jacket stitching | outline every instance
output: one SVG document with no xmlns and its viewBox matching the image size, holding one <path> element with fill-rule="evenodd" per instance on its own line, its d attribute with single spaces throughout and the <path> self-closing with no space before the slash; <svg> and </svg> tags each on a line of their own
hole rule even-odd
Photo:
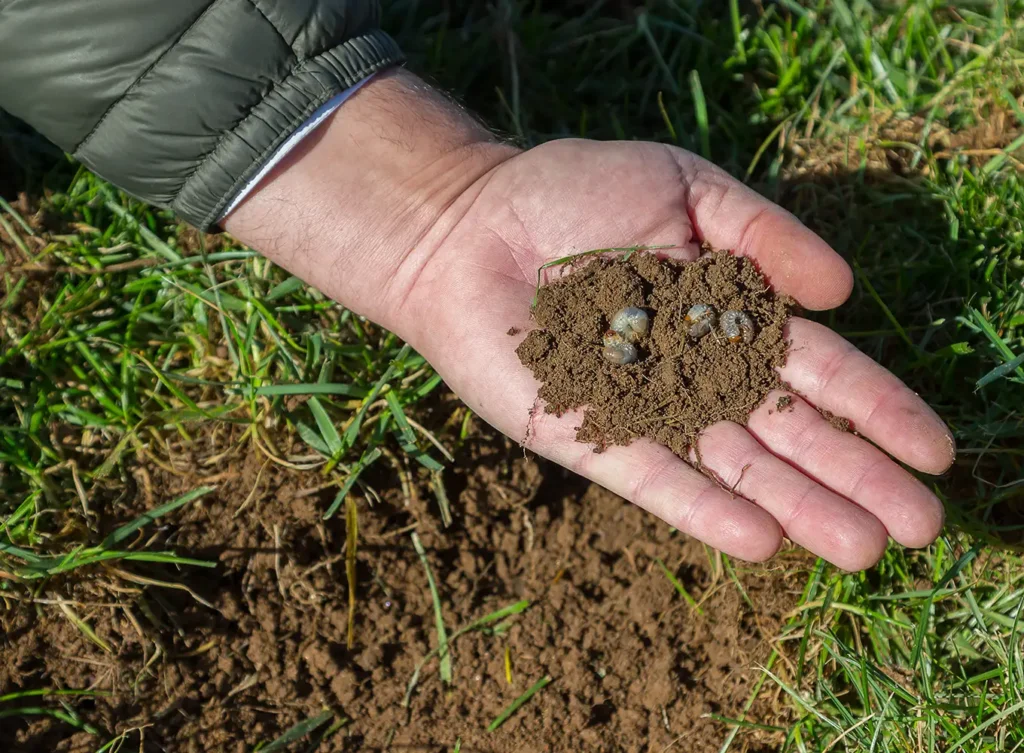
<svg viewBox="0 0 1024 753">
<path fill-rule="evenodd" d="M 273 90 L 251 107 L 249 113 L 232 129 L 225 132 L 213 147 L 200 158 L 176 194 L 175 201 L 181 196 L 197 173 L 213 154 L 217 152 L 228 138 L 236 133 L 250 118 L 254 117 L 256 108 L 277 90 L 277 85 Z M 266 159 L 294 129 L 286 128 L 262 150 L 248 168 L 232 181 L 232 190 L 254 173 L 254 167 L 262 164 Z M 340 89 L 325 87 L 320 95 L 312 99 L 296 118 L 290 121 L 289 126 L 302 122 L 331 96 Z M 324 58 L 349 45 L 354 39 L 350 40 L 324 51 L 315 57 L 302 62 L 300 66 L 304 71 L 296 70 L 278 85 L 284 86 L 314 64 L 319 62 Z M 359 81 L 379 69 L 398 61 L 391 55 L 368 64 L 355 71 L 355 76 Z M 206 226 L 215 221 L 232 196 L 228 195 L 221 198 L 207 216 L 203 218 L 202 225 Z"/>
<path fill-rule="evenodd" d="M 263 9 L 257 0 L 246 0 L 277 34 L 282 43 L 290 52 L 291 58 L 298 60 L 293 47 L 286 39 L 281 31 Z"/>
<path fill-rule="evenodd" d="M 294 130 L 293 126 L 285 129 L 262 150 L 257 157 L 243 173 L 232 182 L 230 193 L 219 200 L 212 211 L 204 218 L 203 224 L 208 225 L 216 220 L 223 209 L 233 196 L 238 186 L 251 176 Z M 302 123 L 325 102 L 341 89 L 325 88 L 320 96 L 311 100 L 299 115 L 289 123 L 289 127 Z M 177 195 L 180 196 L 185 187 L 213 153 L 217 151 L 229 134 L 233 135 L 236 129 L 242 125 L 241 121 L 238 126 L 220 139 L 215 147 L 202 157 Z M 384 66 L 396 63 L 395 59 L 389 57 L 365 66 L 357 71 L 356 76 L 361 80 Z M 316 61 L 344 45 L 324 51 L 310 62 Z"/>
<path fill-rule="evenodd" d="M 106 109 L 101 117 L 73 151 L 76 155 L 85 148 L 87 144 L 121 102 L 125 100 L 169 53 L 179 45 L 218 4 L 221 0 L 212 0 L 204 12 L 195 18 L 192 22 L 164 52 L 144 70 L 128 88 Z"/>
</svg>

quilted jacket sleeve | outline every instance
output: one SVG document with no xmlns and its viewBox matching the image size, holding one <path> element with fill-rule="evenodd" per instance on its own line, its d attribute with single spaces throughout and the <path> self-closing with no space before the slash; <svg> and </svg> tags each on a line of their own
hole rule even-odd
<svg viewBox="0 0 1024 753">
<path fill-rule="evenodd" d="M 255 175 L 277 147 L 328 99 L 379 70 L 399 62 L 402 56 L 393 40 L 379 29 L 379 9 L 376 0 L 79 0 L 0 0 L 0 107 L 21 118 L 100 175 L 136 197 L 173 210 L 185 220 L 203 229 L 214 223 L 233 196 Z"/>
</svg>

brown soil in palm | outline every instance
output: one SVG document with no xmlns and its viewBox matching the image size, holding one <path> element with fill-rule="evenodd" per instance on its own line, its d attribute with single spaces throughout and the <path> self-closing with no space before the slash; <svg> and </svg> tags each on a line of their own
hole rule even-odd
<svg viewBox="0 0 1024 753">
<path fill-rule="evenodd" d="M 539 328 L 530 332 L 516 353 L 542 384 L 538 392 L 546 411 L 560 414 L 583 407 L 584 415 L 576 437 L 601 449 L 647 436 L 685 458 L 702 430 L 717 421 L 728 420 L 744 424 L 748 416 L 781 383 L 775 369 L 784 363 L 788 346 L 782 333 L 794 301 L 773 292 L 750 259 L 716 251 L 688 264 L 660 258 L 650 253 L 637 253 L 627 258 L 599 259 L 540 289 L 533 316 Z M 639 359 L 631 365 L 613 365 L 602 358 L 602 338 L 614 313 L 627 305 L 642 308 L 650 315 L 651 333 L 639 343 Z M 751 343 L 732 343 L 717 329 L 699 339 L 687 336 L 686 312 L 696 303 L 712 304 L 719 314 L 730 309 L 744 311 L 754 320 L 756 335 Z"/>
<path fill-rule="evenodd" d="M 348 609 L 343 516 L 320 521 L 334 491 L 322 490 L 323 476 L 278 468 L 259 455 L 240 454 L 207 467 L 201 453 L 179 457 L 180 476 L 151 466 L 108 515 L 110 527 L 202 483 L 217 483 L 216 492 L 147 528 L 144 538 L 154 550 L 169 549 L 218 563 L 214 570 L 139 563 L 99 566 L 50 582 L 41 593 L 11 587 L 0 620 L 0 695 L 27 689 L 94 689 L 99 696 L 66 698 L 96 736 L 50 717 L 0 717 L 0 738 L 11 753 L 92 753 L 118 733 L 132 729 L 123 748 L 144 751 L 247 752 L 329 707 L 348 722 L 316 751 L 451 750 L 459 738 L 464 751 L 661 751 L 670 747 L 700 753 L 717 751 L 730 728 L 708 716 L 740 717 L 799 592 L 799 568 L 740 568 L 736 582 L 704 549 L 623 500 L 558 468 L 526 459 L 515 444 L 493 437 L 469 445 L 446 481 L 456 519 L 450 529 L 441 528 L 426 479 L 414 484 L 407 500 L 398 484 L 382 490 L 380 505 L 361 500 L 354 647 L 346 648 Z M 436 643 L 433 608 L 424 569 L 409 539 L 413 525 L 423 543 L 438 586 L 448 632 L 524 598 L 530 609 L 487 631 L 465 633 L 453 645 L 453 684 L 442 685 L 435 660 L 424 668 L 407 709 L 401 703 L 415 666 Z M 787 724 L 787 705 L 770 691 L 762 692 L 745 717 L 754 723 Z M 492 734 L 486 727 L 533 683 L 547 674 L 553 680 Z M 774 750 L 778 734 L 746 728 L 737 742 L 746 750 Z M 54 604 L 59 598 L 90 624 L 109 651 L 88 640 Z M 662 561 L 701 605 L 699 613 L 685 604 L 657 562 Z M 204 606 L 184 591 L 138 580 L 138 576 L 186 585 L 212 606 Z M 58 707 L 58 699 L 43 697 L 19 704 Z"/>
</svg>

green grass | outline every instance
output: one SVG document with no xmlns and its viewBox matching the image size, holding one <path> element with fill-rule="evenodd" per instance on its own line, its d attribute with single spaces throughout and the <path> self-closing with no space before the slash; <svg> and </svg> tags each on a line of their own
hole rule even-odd
<svg viewBox="0 0 1024 753">
<path fill-rule="evenodd" d="M 452 682 L 452 660 L 440 597 L 426 553 L 417 534 L 413 532 L 411 536 L 415 550 L 425 570 L 435 618 L 435 628 L 437 643 L 436 649 L 440 658 L 439 665 L 439 674 L 443 683 L 450 686 Z"/>
<path fill-rule="evenodd" d="M 492 733 L 496 731 L 520 708 L 525 704 L 538 692 L 552 682 L 551 676 L 544 676 L 525 691 L 522 695 L 517 698 L 494 719 L 487 727 L 487 731 Z"/>
<path fill-rule="evenodd" d="M 407 684 L 402 706 L 407 708 L 424 669 L 435 657 L 440 657 L 440 667 L 448 662 L 447 672 L 451 673 L 451 646 L 460 636 L 473 631 L 488 631 L 492 634 L 500 634 L 509 628 L 506 619 L 523 612 L 530 607 L 530 601 L 520 601 L 485 615 L 462 627 L 453 632 L 449 638 L 446 634 L 442 642 L 443 627 L 439 599 L 436 595 L 436 589 L 431 588 L 431 594 L 438 626 L 439 645 L 427 653 L 417 664 Z M 422 550 L 417 547 L 417 554 Z"/>
<path fill-rule="evenodd" d="M 388 2 L 386 26 L 400 38 L 415 70 L 430 74 L 506 134 L 529 146 L 555 137 L 638 138 L 671 142 L 709 157 L 797 214 L 855 265 L 858 281 L 850 304 L 821 318 L 908 382 L 952 425 L 959 447 L 954 470 L 929 482 L 946 503 L 951 523 L 944 538 L 923 553 L 891 549 L 876 570 L 851 576 L 815 566 L 758 690 L 779 692 L 793 714 L 782 745 L 787 751 L 1024 751 L 1024 680 L 1019 613 L 1024 603 L 1024 563 L 1011 542 L 1024 530 L 1024 363 L 1024 140 L 1022 2 L 1003 0 L 875 2 L 860 0 L 699 3 L 692 0 L 653 0 L 628 12 L 623 3 L 566 3 L 561 11 L 521 1 L 440 3 Z M 440 383 L 427 364 L 393 336 L 347 312 L 232 241 L 207 249 L 182 235 L 169 215 L 138 205 L 73 165 L 49 169 L 45 146 L 0 122 L 0 139 L 15 156 L 18 186 L 39 195 L 42 185 L 57 187 L 45 204 L 63 229 L 43 242 L 8 203 L 0 204 L 0 234 L 10 239 L 3 252 L 22 261 L 0 270 L 0 500 L 0 570 L 15 571 L 36 558 L 82 556 L 70 531 L 95 529 L 88 507 L 112 503 L 132 461 L 167 462 L 167 437 L 194 437 L 216 426 L 231 442 L 292 466 L 318 468 L 337 491 L 333 514 L 353 488 L 376 463 L 435 479 L 443 457 L 429 434 L 410 421 Z M 728 720 L 722 749 L 740 751 L 758 719 Z M 457 516 L 437 482 L 439 517 Z M 300 436 L 305 449 L 292 453 L 290 436 Z M 18 584 L 0 578 L 0 592 Z"/>
<path fill-rule="evenodd" d="M 279 737 L 265 746 L 259 746 L 254 749 L 254 753 L 278 753 L 289 749 L 298 741 L 306 737 L 335 718 L 335 712 L 327 710 L 320 714 L 295 725 Z M 324 739 L 345 724 L 348 721 L 343 718 L 333 723 L 314 745 L 314 749 Z"/>
</svg>

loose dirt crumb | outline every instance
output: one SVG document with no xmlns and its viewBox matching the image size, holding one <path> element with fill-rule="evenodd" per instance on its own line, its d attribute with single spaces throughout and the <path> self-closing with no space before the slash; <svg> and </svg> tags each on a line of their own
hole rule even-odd
<svg viewBox="0 0 1024 753">
<path fill-rule="evenodd" d="M 514 326 L 510 327 L 506 334 L 509 336 L 513 336 L 517 335 L 521 332 L 520 328 Z"/>
<path fill-rule="evenodd" d="M 817 409 L 825 419 L 835 428 L 843 432 L 848 432 L 852 431 L 852 422 L 847 418 L 838 416 L 824 409 Z"/>
<path fill-rule="evenodd" d="M 776 409 L 778 412 L 787 411 L 793 411 L 793 402 L 792 397 L 788 395 L 783 396 L 780 396 L 776 403 Z"/>
<path fill-rule="evenodd" d="M 579 441 L 593 443 L 599 450 L 648 436 L 684 458 L 704 428 L 723 419 L 745 424 L 751 411 L 781 384 L 775 369 L 785 363 L 787 345 L 782 332 L 795 302 L 774 293 L 749 259 L 718 251 L 687 264 L 640 252 L 625 259 L 600 259 L 540 289 L 534 313 L 538 328 L 530 332 L 517 351 L 520 359 L 542 383 L 538 394 L 546 403 L 545 411 L 558 414 L 585 407 L 583 422 L 576 435 Z M 640 342 L 637 362 L 619 367 L 602 359 L 602 337 L 616 311 L 627 306 L 641 307 L 651 316 L 651 333 Z M 684 315 L 696 303 L 712 304 L 719 314 L 730 309 L 744 311 L 754 320 L 756 335 L 751 343 L 730 343 L 717 328 L 699 340 L 688 337 Z"/>
</svg>

